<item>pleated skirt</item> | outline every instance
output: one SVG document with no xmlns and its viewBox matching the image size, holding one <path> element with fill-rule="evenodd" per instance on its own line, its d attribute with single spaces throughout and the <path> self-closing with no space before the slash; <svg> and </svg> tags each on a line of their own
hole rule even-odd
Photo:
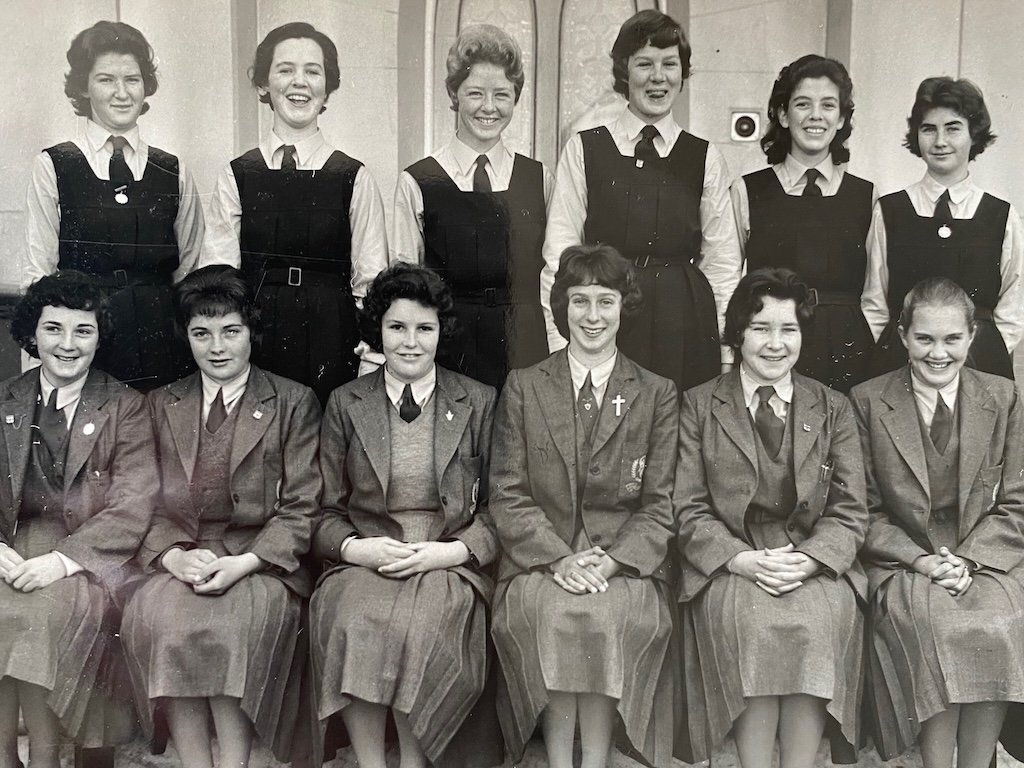
<svg viewBox="0 0 1024 768">
<path fill-rule="evenodd" d="M 47 704 L 58 718 L 64 733 L 82 747 L 97 747 L 123 743 L 131 739 L 135 721 L 123 658 L 117 636 L 119 617 L 116 607 L 102 586 L 81 573 L 59 580 L 40 590 L 24 594 L 0 581 L 0 675 L 41 687 L 48 691 Z M 36 519 L 23 522 L 18 529 L 13 548 L 26 559 L 51 552 L 58 542 L 67 536 L 67 529 L 61 520 Z"/>
<path fill-rule="evenodd" d="M 722 744 L 750 697 L 804 694 L 824 699 L 828 713 L 835 720 L 843 739 L 853 746 L 858 743 L 864 621 L 853 590 L 846 580 L 819 576 L 780 598 L 769 595 L 753 582 L 728 573 L 714 579 L 697 598 L 681 606 L 682 644 L 687 708 L 685 717 L 694 762 L 708 760 L 714 750 Z"/>
<path fill-rule="evenodd" d="M 869 709 L 877 714 L 877 721 L 871 724 L 876 747 L 883 759 L 893 759 L 915 744 L 922 722 L 942 712 L 952 704 L 997 701 L 1024 702 L 1024 588 L 1014 577 L 992 572 L 979 572 L 967 592 L 955 598 L 924 575 L 900 570 L 882 584 L 872 598 L 868 619 Z"/>
<path fill-rule="evenodd" d="M 239 699 L 241 708 L 253 724 L 257 735 L 282 762 L 290 759 L 292 738 L 297 726 L 305 648 L 300 642 L 301 602 L 277 577 L 255 572 L 241 580 L 220 596 L 197 595 L 190 586 L 168 574 L 154 575 L 140 588 L 126 606 L 121 630 L 138 706 L 147 733 L 153 733 L 153 707 L 163 698 L 228 696 Z"/>
<path fill-rule="evenodd" d="M 489 671 L 486 602 L 474 587 L 455 570 L 430 571 L 404 579 L 390 579 L 363 567 L 348 567 L 328 575 L 319 584 L 310 602 L 312 676 L 315 716 L 319 720 L 321 748 L 329 720 L 355 699 L 385 706 L 406 714 L 413 732 L 431 764 L 448 767 L 454 761 L 445 759 L 446 751 L 477 703 L 486 685 Z M 486 768 L 501 763 L 501 752 L 485 751 L 461 764 Z M 490 741 L 501 741 L 496 731 Z"/>
<path fill-rule="evenodd" d="M 666 587 L 655 579 L 611 578 L 608 592 L 573 596 L 557 585 L 548 573 L 534 572 L 519 575 L 500 586 L 495 600 L 492 634 L 503 671 L 504 685 L 499 688 L 498 712 L 510 758 L 519 761 L 548 701 L 548 691 L 601 694 L 617 700 L 617 708 L 629 744 L 623 747 L 636 752 L 651 765 L 669 765 L 673 739 L 673 699 L 671 666 L 667 651 L 673 626 Z"/>
</svg>

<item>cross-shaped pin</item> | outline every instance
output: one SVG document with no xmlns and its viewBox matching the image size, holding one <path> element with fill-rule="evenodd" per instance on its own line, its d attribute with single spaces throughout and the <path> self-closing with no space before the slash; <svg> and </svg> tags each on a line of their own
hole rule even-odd
<svg viewBox="0 0 1024 768">
<path fill-rule="evenodd" d="M 621 415 L 621 407 L 625 402 L 624 398 L 618 393 L 615 398 L 611 401 L 615 406 L 615 415 L 620 418 Z"/>
</svg>

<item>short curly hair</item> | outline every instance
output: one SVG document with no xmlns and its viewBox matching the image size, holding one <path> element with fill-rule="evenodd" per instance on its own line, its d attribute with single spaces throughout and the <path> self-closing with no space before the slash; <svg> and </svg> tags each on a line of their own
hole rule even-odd
<svg viewBox="0 0 1024 768">
<path fill-rule="evenodd" d="M 267 88 L 269 84 L 269 76 L 275 50 L 277 45 L 289 39 L 310 39 L 317 43 L 323 52 L 326 99 L 340 87 L 340 69 L 337 49 L 331 38 L 307 22 L 291 22 L 271 30 L 257 47 L 253 65 L 248 72 L 253 88 Z M 269 94 L 259 94 L 259 102 L 273 106 Z M 326 105 L 320 109 L 322 114 L 326 109 Z"/>
<path fill-rule="evenodd" d="M 190 322 L 195 316 L 220 317 L 236 311 L 250 332 L 250 339 L 254 345 L 259 343 L 262 337 L 261 314 L 252 287 L 239 270 L 228 265 L 214 264 L 199 269 L 189 274 L 175 286 L 174 300 L 176 333 L 182 339 L 187 341 L 187 330 Z"/>
<path fill-rule="evenodd" d="M 138 64 L 143 81 L 145 97 L 152 96 L 157 90 L 158 84 L 153 50 L 144 36 L 139 30 L 123 22 L 113 22 L 103 20 L 80 32 L 73 40 L 66 54 L 70 69 L 65 78 L 64 90 L 78 116 L 91 117 L 92 111 L 88 95 L 89 77 L 97 59 L 107 53 L 132 55 Z M 149 108 L 149 103 L 143 103 L 140 114 L 145 114 Z"/>
<path fill-rule="evenodd" d="M 30 286 L 16 306 L 11 324 L 11 336 L 18 346 L 34 357 L 38 357 L 38 350 L 35 339 L 36 330 L 44 308 L 48 306 L 93 312 L 96 318 L 100 344 L 109 344 L 114 336 L 114 326 L 107 295 L 91 276 L 75 270 L 62 270 L 41 278 Z"/>
<path fill-rule="evenodd" d="M 743 343 L 743 336 L 753 317 L 763 309 L 766 295 L 778 300 L 791 300 L 795 302 L 796 316 L 802 334 L 806 334 L 813 317 L 813 309 L 808 303 L 809 289 L 793 270 L 781 268 L 761 268 L 748 273 L 740 280 L 727 306 L 725 317 L 724 342 L 738 353 Z"/>
<path fill-rule="evenodd" d="M 620 292 L 622 303 L 620 327 L 627 326 L 640 312 L 644 300 L 634 266 L 611 245 L 577 245 L 568 247 L 563 251 L 550 295 L 550 305 L 555 324 L 560 334 L 565 338 L 569 339 L 568 314 L 568 291 L 574 287 L 592 285 L 600 285 Z"/>
<path fill-rule="evenodd" d="M 525 81 L 522 51 L 514 39 L 502 29 L 488 24 L 470 25 L 463 29 L 449 51 L 446 62 L 447 75 L 445 81 L 446 88 L 455 112 L 458 107 L 457 91 L 470 74 L 472 66 L 478 63 L 488 63 L 503 69 L 506 77 L 514 87 L 515 102 L 518 103 Z"/>
<path fill-rule="evenodd" d="M 681 25 L 671 17 L 657 10 L 649 9 L 638 12 L 622 24 L 610 53 L 615 91 L 628 99 L 629 95 L 629 80 L 628 63 L 630 57 L 649 44 L 656 48 L 668 48 L 677 45 L 680 57 L 682 82 L 690 76 L 691 47 Z"/>
<path fill-rule="evenodd" d="M 852 120 L 854 109 L 852 80 L 844 65 L 835 59 L 810 54 L 802 57 L 783 68 L 776 79 L 769 101 L 768 110 L 769 125 L 765 135 L 759 142 L 767 157 L 768 163 L 774 165 L 784 162 L 792 146 L 791 130 L 780 125 L 779 115 L 786 112 L 795 90 L 803 80 L 825 77 L 834 83 L 839 91 L 839 106 L 844 125 L 838 129 L 829 147 L 833 164 L 838 165 L 850 161 L 850 152 L 846 143 L 852 133 Z"/>
<path fill-rule="evenodd" d="M 995 141 L 996 135 L 991 131 L 992 123 L 981 89 L 971 81 L 966 79 L 955 80 L 947 76 L 926 78 L 918 87 L 911 113 L 907 119 L 908 129 L 903 144 L 914 155 L 922 157 L 918 133 L 927 113 L 934 108 L 947 108 L 967 120 L 972 144 L 969 154 L 969 160 L 973 160 Z"/>
<path fill-rule="evenodd" d="M 401 299 L 412 300 L 437 312 L 440 328 L 440 341 L 444 345 L 458 333 L 457 319 L 455 315 L 454 298 L 451 288 L 439 275 L 428 267 L 397 261 L 379 273 L 371 284 L 363 301 L 363 307 L 359 314 L 359 324 L 362 337 L 375 351 L 382 352 L 382 324 L 384 316 L 394 301 Z"/>
</svg>

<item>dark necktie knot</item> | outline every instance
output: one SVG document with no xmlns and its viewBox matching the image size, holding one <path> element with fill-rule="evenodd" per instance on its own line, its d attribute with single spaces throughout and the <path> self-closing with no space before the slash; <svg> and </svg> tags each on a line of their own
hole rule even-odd
<svg viewBox="0 0 1024 768">
<path fill-rule="evenodd" d="M 108 164 L 108 176 L 118 192 L 124 193 L 123 187 L 129 184 L 133 179 L 124 155 L 124 149 L 128 143 L 124 136 L 116 135 L 111 135 L 108 140 L 113 148 L 112 154 Z M 127 197 L 123 200 L 117 199 L 119 203 L 127 202 Z"/>
<path fill-rule="evenodd" d="M 57 408 L 58 394 L 59 390 L 54 387 L 40 411 L 37 428 L 42 441 L 46 446 L 51 456 L 55 458 L 61 455 L 63 445 L 67 436 L 67 427 L 62 410 Z"/>
<path fill-rule="evenodd" d="M 420 414 L 422 409 L 416 402 L 412 394 L 411 385 L 407 383 L 404 387 L 399 407 L 399 415 L 405 422 L 410 423 L 416 419 Z"/>
<path fill-rule="evenodd" d="M 817 179 L 824 175 L 815 168 L 811 168 L 806 171 L 805 175 L 806 183 L 802 195 L 805 196 L 822 196 L 822 192 L 817 183 Z"/>
<path fill-rule="evenodd" d="M 636 159 L 644 162 L 657 159 L 659 156 L 654 143 L 655 138 L 660 137 L 660 132 L 656 126 L 652 125 L 645 125 L 641 131 L 639 140 L 636 145 L 634 154 Z"/>
<path fill-rule="evenodd" d="M 599 411 L 593 387 L 591 374 L 589 371 L 585 380 L 579 391 L 577 399 L 577 411 L 583 428 L 586 441 L 591 442 L 594 426 L 597 420 Z"/>
<path fill-rule="evenodd" d="M 778 455 L 783 441 L 785 422 L 777 416 L 769 401 L 775 391 L 774 386 L 761 386 L 756 389 L 759 401 L 755 414 L 755 425 L 762 442 L 770 457 L 774 458 Z"/>
<path fill-rule="evenodd" d="M 492 192 L 492 187 L 486 169 L 488 162 L 488 157 L 482 153 L 476 160 L 473 178 L 473 192 Z"/>
<path fill-rule="evenodd" d="M 110 135 L 109 140 L 112 145 L 114 152 L 122 152 L 128 143 L 126 137 L 119 135 Z"/>
<path fill-rule="evenodd" d="M 936 393 L 936 405 L 930 430 L 930 436 L 937 451 L 941 454 L 945 452 L 952 432 L 952 414 L 940 393 Z"/>
<path fill-rule="evenodd" d="M 282 156 L 281 171 L 292 171 L 296 170 L 296 147 L 293 145 L 284 145 L 282 149 L 283 153 Z"/>
<path fill-rule="evenodd" d="M 223 388 L 219 389 L 213 402 L 207 419 L 206 426 L 207 431 L 212 434 L 217 432 L 227 418 L 227 413 L 223 397 Z"/>
<path fill-rule="evenodd" d="M 952 221 L 952 215 L 950 205 L 951 201 L 948 188 L 946 188 L 937 200 L 933 215 L 934 219 L 946 222 Z"/>
</svg>

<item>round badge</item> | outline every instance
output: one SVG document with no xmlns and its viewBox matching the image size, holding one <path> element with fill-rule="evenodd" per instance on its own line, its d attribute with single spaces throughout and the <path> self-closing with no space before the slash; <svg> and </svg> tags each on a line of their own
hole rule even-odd
<svg viewBox="0 0 1024 768">
<path fill-rule="evenodd" d="M 117 203 L 123 205 L 128 202 L 128 196 L 123 192 L 119 192 L 115 194 L 114 198 Z"/>
<path fill-rule="evenodd" d="M 952 231 L 948 225 L 944 224 L 938 229 L 938 234 L 940 238 L 944 239 L 948 239 L 952 235 Z"/>
</svg>

